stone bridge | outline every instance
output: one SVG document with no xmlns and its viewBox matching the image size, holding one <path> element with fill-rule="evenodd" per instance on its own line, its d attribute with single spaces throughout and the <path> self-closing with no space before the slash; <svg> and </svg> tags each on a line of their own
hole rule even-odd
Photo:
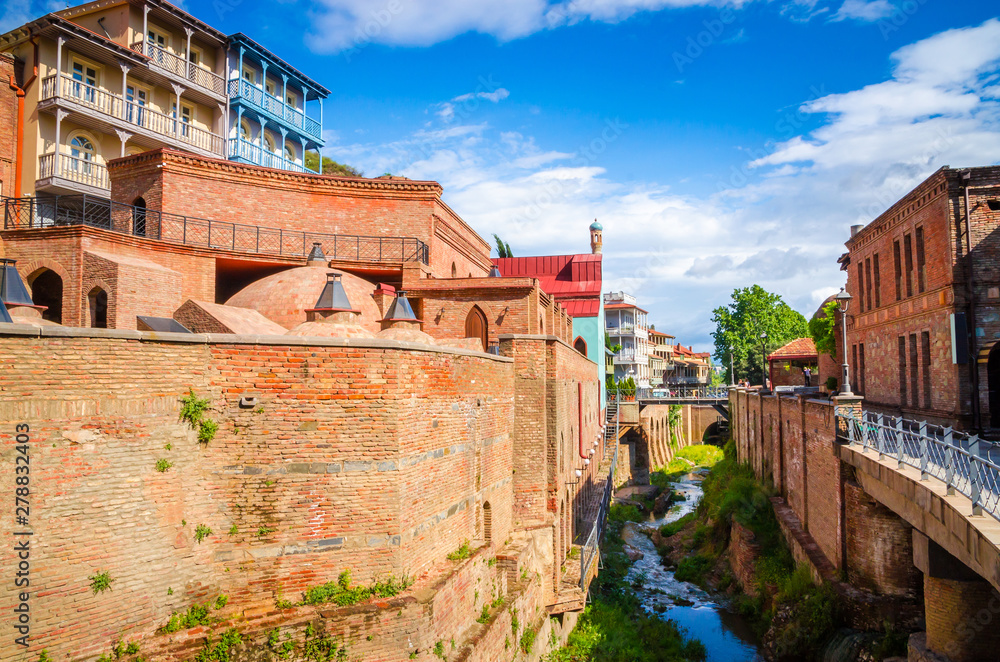
<svg viewBox="0 0 1000 662">
<path fill-rule="evenodd" d="M 989 460 L 955 461 L 952 456 L 972 457 L 957 440 L 948 455 L 951 472 L 947 474 L 910 457 L 921 449 L 934 460 L 934 455 L 899 423 L 897 435 L 879 435 L 880 442 L 872 444 L 849 423 L 864 421 L 860 398 L 811 399 L 807 396 L 783 396 L 733 389 L 730 402 L 731 423 L 740 461 L 749 463 L 761 479 L 775 486 L 774 508 L 796 560 L 809 564 L 815 578 L 830 582 L 849 603 L 848 616 L 851 626 L 872 630 L 883 630 L 885 619 L 906 628 L 926 630 L 910 638 L 910 660 L 981 662 L 1000 660 L 1000 524 L 990 503 L 990 484 L 984 484 L 983 470 Z M 891 450 L 886 446 L 894 437 L 900 440 Z"/>
</svg>

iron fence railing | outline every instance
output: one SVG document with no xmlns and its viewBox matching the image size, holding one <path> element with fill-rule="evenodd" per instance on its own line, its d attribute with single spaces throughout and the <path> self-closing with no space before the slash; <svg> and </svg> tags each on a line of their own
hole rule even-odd
<svg viewBox="0 0 1000 662">
<path fill-rule="evenodd" d="M 314 243 L 319 243 L 327 259 L 348 261 L 397 263 L 414 261 L 429 265 L 429 250 L 426 243 L 416 238 L 339 235 L 272 228 L 181 216 L 119 203 L 101 197 L 84 195 L 40 196 L 32 198 L 4 198 L 4 229 L 11 230 L 83 225 L 128 235 L 143 237 L 191 246 L 228 250 L 245 253 L 301 257 L 307 256 Z"/>
<path fill-rule="evenodd" d="M 729 387 L 691 386 L 684 386 L 669 385 L 655 388 L 636 388 L 636 400 L 675 400 L 679 399 L 690 400 L 728 400 Z"/>
<path fill-rule="evenodd" d="M 921 471 L 921 480 L 934 478 L 944 483 L 949 494 L 960 493 L 972 501 L 972 515 L 979 516 L 985 512 L 1000 521 L 1000 464 L 991 455 L 994 445 L 975 436 L 958 433 L 950 428 L 869 412 L 858 414 L 856 410 L 844 410 L 837 413 L 838 433 L 847 443 L 876 451 L 881 459 L 890 458 L 895 460 L 899 468 L 910 466 Z"/>
<path fill-rule="evenodd" d="M 607 517 L 614 488 L 614 478 L 616 473 L 618 456 L 618 445 L 617 441 L 620 428 L 620 413 L 615 405 L 613 428 L 610 421 L 606 422 L 605 444 L 610 435 L 615 441 L 611 464 L 599 506 L 588 536 L 581 549 L 581 569 L 580 588 L 586 592 L 589 574 L 595 564 L 599 561 L 600 553 L 599 547 L 606 527 Z"/>
</svg>

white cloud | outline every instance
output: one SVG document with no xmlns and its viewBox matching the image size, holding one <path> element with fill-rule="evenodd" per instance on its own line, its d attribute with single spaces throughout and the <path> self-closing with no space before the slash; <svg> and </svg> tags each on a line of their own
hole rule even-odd
<svg viewBox="0 0 1000 662">
<path fill-rule="evenodd" d="M 507 89 L 501 87 L 490 91 L 477 91 L 456 96 L 449 101 L 438 104 L 438 110 L 434 113 L 445 122 L 450 122 L 458 115 L 461 119 L 478 110 L 480 100 L 487 101 L 495 104 L 508 97 L 510 93 Z"/>
<path fill-rule="evenodd" d="M 849 19 L 868 22 L 873 22 L 892 15 L 895 10 L 893 6 L 886 0 L 845 0 L 839 11 L 829 20 L 834 21 L 841 21 Z"/>
<path fill-rule="evenodd" d="M 312 12 L 313 31 L 307 36 L 307 43 L 313 51 L 323 53 L 336 53 L 374 43 L 402 46 L 425 46 L 442 42 L 469 31 L 493 36 L 502 41 L 509 41 L 541 31 L 584 21 L 619 22 L 640 12 L 699 6 L 721 6 L 740 7 L 748 0 L 413 0 L 319 0 L 320 7 Z"/>
<path fill-rule="evenodd" d="M 600 156 L 566 149 L 574 145 L 540 144 L 532 137 L 513 131 L 499 132 L 475 115 L 417 133 L 387 145 L 353 144 L 332 156 L 370 172 L 390 172 L 442 182 L 447 202 L 485 237 L 497 231 L 519 255 L 589 251 L 588 225 L 596 217 L 604 224 L 605 288 L 633 290 L 652 312 L 651 322 L 701 349 L 710 349 L 711 309 L 728 302 L 731 290 L 754 282 L 783 296 L 790 305 L 808 316 L 845 281 L 837 263 L 852 224 L 869 221 L 940 166 L 992 165 L 1000 156 L 1000 110 L 996 82 L 1000 69 L 1000 21 L 992 20 L 979 26 L 947 31 L 898 50 L 892 57 L 893 70 L 884 82 L 836 95 L 821 91 L 803 104 L 800 111 L 821 121 L 816 130 L 746 153 L 754 154 L 738 180 L 729 171 L 717 173 L 722 190 L 712 195 L 693 196 L 664 184 L 614 179 L 601 167 Z M 594 125 L 591 138 L 615 141 L 614 120 Z"/>
</svg>

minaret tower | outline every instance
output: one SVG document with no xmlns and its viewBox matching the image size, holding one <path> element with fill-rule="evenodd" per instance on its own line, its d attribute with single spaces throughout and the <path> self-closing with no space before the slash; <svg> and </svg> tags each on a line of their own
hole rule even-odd
<svg viewBox="0 0 1000 662">
<path fill-rule="evenodd" d="M 596 219 L 590 226 L 590 231 L 592 254 L 601 254 L 603 246 L 602 235 L 603 227 Z"/>
</svg>

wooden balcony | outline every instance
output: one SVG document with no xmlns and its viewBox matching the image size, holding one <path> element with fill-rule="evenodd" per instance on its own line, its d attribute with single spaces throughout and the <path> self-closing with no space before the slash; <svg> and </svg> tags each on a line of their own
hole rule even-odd
<svg viewBox="0 0 1000 662">
<path fill-rule="evenodd" d="M 43 111 L 54 105 L 77 111 L 92 119 L 104 119 L 114 129 L 121 129 L 133 134 L 140 134 L 175 147 L 218 158 L 226 158 L 226 147 L 224 137 L 137 103 L 126 101 L 119 95 L 76 80 L 65 74 L 50 76 L 42 80 L 40 107 Z"/>
<path fill-rule="evenodd" d="M 143 54 L 149 58 L 149 66 L 153 69 L 165 74 L 172 78 L 197 87 L 218 100 L 223 100 L 226 94 L 225 79 L 221 76 L 209 70 L 188 61 L 183 57 L 161 47 L 144 40 L 133 43 L 130 47 L 133 51 Z"/>
</svg>

